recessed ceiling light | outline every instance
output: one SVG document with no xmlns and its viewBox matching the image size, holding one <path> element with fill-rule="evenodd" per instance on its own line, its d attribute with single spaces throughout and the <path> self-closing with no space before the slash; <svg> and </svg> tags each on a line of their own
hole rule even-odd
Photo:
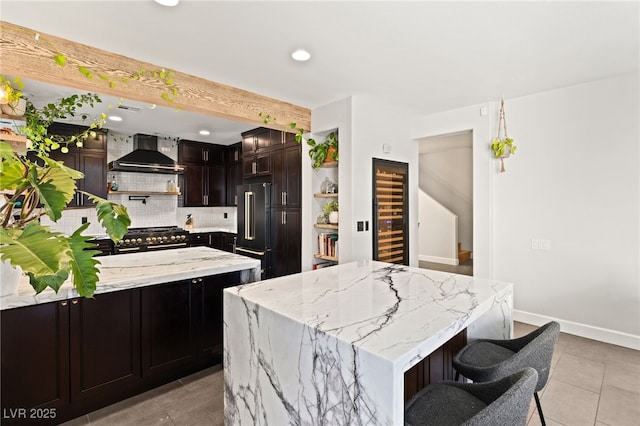
<svg viewBox="0 0 640 426">
<path fill-rule="evenodd" d="M 119 122 L 123 120 L 122 117 L 114 115 L 110 115 L 108 118 L 110 119 L 108 120 L 115 121 Z"/>
<path fill-rule="evenodd" d="M 292 58 L 297 61 L 306 61 L 310 59 L 311 55 L 307 50 L 301 49 L 296 49 L 291 55 Z"/>
<path fill-rule="evenodd" d="M 201 135 L 206 136 L 210 135 L 210 131 L 206 130 L 200 130 L 199 133 Z"/>
<path fill-rule="evenodd" d="M 179 0 L 153 0 L 157 3 L 164 6 L 171 6 L 169 7 L 176 6 L 179 2 Z"/>
</svg>

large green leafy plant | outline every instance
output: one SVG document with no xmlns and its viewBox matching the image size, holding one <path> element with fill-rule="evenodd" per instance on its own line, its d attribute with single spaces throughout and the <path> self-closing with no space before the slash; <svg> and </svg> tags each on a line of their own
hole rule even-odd
<svg viewBox="0 0 640 426">
<path fill-rule="evenodd" d="M 47 126 L 55 120 L 74 116 L 76 109 L 86 103 L 100 100 L 96 95 L 74 95 L 38 110 L 27 100 L 26 125 L 24 130 L 30 141 L 27 152 L 16 151 L 0 137 L 0 189 L 4 197 L 4 203 L 0 208 L 0 257 L 15 267 L 20 267 L 27 276 L 32 287 L 38 294 L 48 287 L 57 292 L 71 274 L 77 293 L 84 297 L 91 297 L 95 291 L 99 273 L 96 255 L 100 253 L 89 240 L 93 237 L 82 234 L 90 224 L 84 223 L 69 236 L 39 223 L 39 218 L 45 215 L 55 222 L 61 218 L 62 212 L 74 198 L 77 190 L 77 181 L 85 177 L 82 173 L 50 158 L 47 153 L 56 149 L 64 150 L 69 142 L 79 146 L 104 123 L 104 117 L 92 122 L 85 132 L 78 135 L 58 137 L 47 134 Z M 124 236 L 131 222 L 125 207 L 80 190 L 96 204 L 97 218 L 111 239 L 116 242 Z"/>
</svg>

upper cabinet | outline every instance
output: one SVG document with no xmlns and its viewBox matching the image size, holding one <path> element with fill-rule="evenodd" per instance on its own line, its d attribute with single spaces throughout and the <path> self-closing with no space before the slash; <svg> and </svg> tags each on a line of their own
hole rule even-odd
<svg viewBox="0 0 640 426">
<path fill-rule="evenodd" d="M 300 145 L 295 140 L 295 134 L 281 131 L 264 128 L 257 128 L 252 130 L 242 133 L 242 145 L 243 177 L 248 178 L 264 176 L 268 176 L 275 172 L 272 156 L 275 151 L 279 151 L 284 148 Z"/>
<path fill-rule="evenodd" d="M 181 140 L 178 146 L 179 163 L 183 163 L 217 165 L 225 165 L 225 148 L 224 146 L 192 141 Z"/>
<path fill-rule="evenodd" d="M 83 147 L 79 148 L 74 145 L 68 145 L 69 152 L 63 153 L 59 150 L 51 151 L 50 156 L 53 160 L 61 161 L 67 166 L 84 173 L 85 178 L 78 181 L 78 190 L 88 192 L 102 198 L 107 198 L 107 167 L 106 163 L 107 155 L 107 132 L 103 130 L 96 130 L 96 136 L 87 138 L 83 143 Z M 75 125 L 63 123 L 53 123 L 48 130 L 49 134 L 54 135 L 72 135 L 77 134 L 85 130 L 85 128 Z M 87 196 L 79 192 L 77 192 L 75 197 L 69 205 L 69 207 L 90 207 L 94 206 Z"/>
<path fill-rule="evenodd" d="M 242 184 L 242 178 L 243 174 L 242 165 L 242 143 L 239 142 L 228 147 L 226 151 L 226 206 L 237 206 L 237 186 Z"/>
<path fill-rule="evenodd" d="M 217 207 L 226 205 L 226 185 L 225 146 L 182 140 L 179 144 L 178 152 L 179 162 L 185 166 L 184 174 L 180 176 L 181 186 L 183 193 L 183 207 Z"/>
</svg>

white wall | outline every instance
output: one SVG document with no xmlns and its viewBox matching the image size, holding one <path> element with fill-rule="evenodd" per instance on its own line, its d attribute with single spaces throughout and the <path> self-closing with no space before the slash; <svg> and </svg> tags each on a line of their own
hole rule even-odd
<svg viewBox="0 0 640 426">
<path fill-rule="evenodd" d="M 489 154 L 488 143 L 494 133 L 474 128 L 474 205 L 475 229 L 489 229 L 490 244 L 480 246 L 474 236 L 474 258 L 489 256 L 489 277 L 513 282 L 515 286 L 514 303 L 517 319 L 536 324 L 552 318 L 560 320 L 564 331 L 640 349 L 640 222 L 639 73 L 634 73 L 505 101 L 508 129 L 518 146 L 518 153 L 506 161 L 507 173 L 497 173 L 498 162 L 494 159 L 489 178 L 478 181 L 476 168 L 485 162 L 476 160 Z M 469 110 L 458 110 L 419 119 L 416 127 L 418 135 L 441 134 L 441 120 L 458 131 L 469 127 Z M 490 203 L 487 217 L 477 218 L 476 209 L 485 196 Z M 550 250 L 532 250 L 533 238 L 550 241 Z M 492 102 L 490 111 L 491 127 L 495 127 L 496 104 Z M 475 136 L 481 134 L 485 144 L 476 143 Z"/>
<path fill-rule="evenodd" d="M 335 128 L 339 129 L 340 156 L 339 167 L 339 190 L 340 222 L 339 227 L 340 263 L 358 260 L 371 259 L 373 250 L 372 173 L 372 158 L 378 158 L 408 163 L 409 167 L 408 183 L 410 192 L 409 203 L 409 241 L 410 265 L 418 266 L 417 197 L 412 195 L 417 194 L 418 158 L 417 145 L 411 141 L 410 132 L 411 116 L 371 96 L 359 95 L 312 110 L 313 133 L 320 133 Z M 308 229 L 315 221 L 311 213 L 311 195 L 314 190 L 311 185 L 311 177 L 313 172 L 308 164 L 307 155 L 303 153 L 303 174 L 302 179 L 303 203 L 302 207 L 303 230 L 302 247 L 313 247 L 312 232 Z M 308 256 L 303 253 L 302 270 L 308 270 L 311 266 L 311 248 Z M 357 232 L 356 221 L 369 221 L 369 230 Z M 383 144 L 390 145 L 390 153 L 383 153 Z"/>
<path fill-rule="evenodd" d="M 356 226 L 355 220 L 369 220 L 371 224 L 373 220 L 372 205 L 373 201 L 372 184 L 372 159 L 375 158 L 408 163 L 409 210 L 408 214 L 409 224 L 409 265 L 418 267 L 418 230 L 417 226 L 418 208 L 417 190 L 418 186 L 418 153 L 417 144 L 412 143 L 409 124 L 413 118 L 405 111 L 397 109 L 371 96 L 353 96 L 352 111 L 353 115 L 352 134 L 352 156 L 350 164 L 353 178 L 350 201 L 353 209 L 352 228 Z M 372 225 L 368 232 L 354 232 L 351 249 L 353 260 L 371 259 L 373 248 Z M 389 153 L 383 153 L 383 144 L 389 145 Z"/>
<path fill-rule="evenodd" d="M 458 232 L 458 217 L 428 194 L 421 189 L 418 190 L 419 232 L 419 260 L 454 265 L 459 265 L 457 250 Z"/>
</svg>

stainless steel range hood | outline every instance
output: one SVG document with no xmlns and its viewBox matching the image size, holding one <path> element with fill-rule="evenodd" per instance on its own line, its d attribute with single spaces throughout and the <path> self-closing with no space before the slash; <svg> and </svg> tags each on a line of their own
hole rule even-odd
<svg viewBox="0 0 640 426">
<path fill-rule="evenodd" d="M 157 146 L 157 136 L 141 134 L 135 134 L 133 137 L 133 144 L 134 150 L 120 158 L 109 163 L 108 167 L 110 171 L 134 172 L 151 173 L 180 174 L 184 172 L 184 167 L 177 164 L 174 160 L 158 151 Z"/>
</svg>

